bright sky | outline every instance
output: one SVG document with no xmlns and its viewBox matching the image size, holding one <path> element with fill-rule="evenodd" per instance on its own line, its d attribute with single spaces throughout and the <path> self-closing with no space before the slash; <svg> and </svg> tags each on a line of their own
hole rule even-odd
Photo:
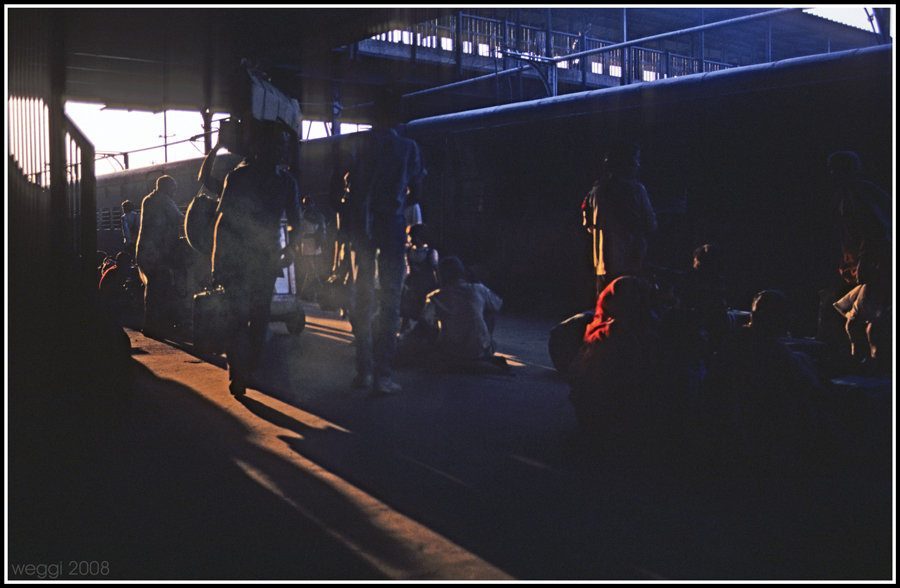
<svg viewBox="0 0 900 588">
<path fill-rule="evenodd" d="M 204 156 L 204 143 L 202 137 L 195 141 L 188 140 L 203 132 L 201 115 L 197 112 L 169 111 L 164 115 L 160 113 L 106 109 L 102 105 L 70 102 L 66 104 L 66 112 L 72 120 L 93 143 L 98 154 L 131 152 L 129 156 L 129 167 L 134 168 L 160 163 Z M 872 8 L 858 5 L 831 5 L 812 9 L 807 12 L 867 30 L 873 30 L 864 8 Z M 123 169 L 123 157 L 117 156 L 97 160 L 96 173 L 100 175 Z M 325 136 L 326 130 L 322 123 L 310 124 L 304 120 L 304 139 Z M 179 142 L 164 149 L 164 135 L 168 135 L 169 143 Z M 342 128 L 343 134 L 357 129 Z M 213 117 L 215 121 L 224 116 Z M 213 129 L 218 128 L 214 121 Z"/>
</svg>

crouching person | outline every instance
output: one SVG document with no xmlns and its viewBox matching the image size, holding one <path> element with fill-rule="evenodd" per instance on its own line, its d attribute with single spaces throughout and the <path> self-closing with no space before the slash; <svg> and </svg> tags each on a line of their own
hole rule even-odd
<svg viewBox="0 0 900 588">
<path fill-rule="evenodd" d="M 584 441 L 620 458 L 647 457 L 646 453 L 652 450 L 650 441 L 657 435 L 661 407 L 657 398 L 659 359 L 658 334 L 653 330 L 648 285 L 638 278 L 625 275 L 616 279 L 604 288 L 598 299 L 593 320 L 588 324 L 584 337 L 584 343 L 567 370 L 571 390 L 570 399 L 580 426 Z"/>
<path fill-rule="evenodd" d="M 467 279 L 464 264 L 456 257 L 448 257 L 440 261 L 438 266 L 439 288 L 428 294 L 420 320 L 412 331 L 402 342 L 402 354 L 408 361 L 412 353 L 420 353 L 424 342 L 437 362 L 447 367 L 466 368 L 486 367 L 506 371 L 508 367 L 504 358 L 495 355 L 493 336 L 495 317 L 502 307 L 503 301 L 496 293 L 480 282 L 472 282 Z"/>
</svg>

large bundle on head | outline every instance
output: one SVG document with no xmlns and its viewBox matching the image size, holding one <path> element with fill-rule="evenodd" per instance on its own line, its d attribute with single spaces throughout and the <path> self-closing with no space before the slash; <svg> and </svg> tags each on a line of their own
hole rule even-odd
<svg viewBox="0 0 900 588">
<path fill-rule="evenodd" d="M 276 125 L 287 127 L 295 136 L 300 137 L 302 115 L 298 101 L 288 96 L 272 84 L 264 73 L 254 69 L 245 62 L 242 65 L 240 73 L 235 77 L 232 89 L 232 119 L 222 122 L 220 126 L 220 143 L 231 151 L 244 154 L 248 149 L 258 132 Z"/>
</svg>

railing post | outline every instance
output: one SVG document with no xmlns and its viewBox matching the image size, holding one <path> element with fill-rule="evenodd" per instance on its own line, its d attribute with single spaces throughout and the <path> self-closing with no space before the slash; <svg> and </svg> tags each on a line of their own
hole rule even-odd
<svg viewBox="0 0 900 588">
<path fill-rule="evenodd" d="M 548 82 L 550 96 L 558 96 L 558 74 L 559 70 L 555 62 L 550 62 L 546 64 L 547 70 L 547 84 Z"/>
<path fill-rule="evenodd" d="M 502 68 L 507 70 L 508 66 L 508 60 L 507 51 L 509 48 L 509 23 L 504 19 L 502 22 L 503 31 L 502 29 L 502 45 L 503 49 L 502 56 Z"/>
<path fill-rule="evenodd" d="M 589 59 L 588 57 L 585 57 L 581 59 L 580 58 L 579 62 L 581 73 L 581 81 L 582 89 L 586 89 L 587 83 L 587 66 Z M 579 35 L 580 39 L 580 45 L 581 49 L 586 49 L 586 38 L 583 31 L 580 31 Z"/>
<path fill-rule="evenodd" d="M 622 73 L 620 81 L 620 85 L 626 85 L 630 83 L 630 51 L 628 47 L 622 49 Z M 627 28 L 627 8 L 622 8 L 622 37 L 623 43 L 628 41 Z"/>
<path fill-rule="evenodd" d="M 47 97 L 50 180 L 50 238 L 52 245 L 51 253 L 59 267 L 67 268 L 70 260 L 64 258 L 67 252 L 66 244 L 70 238 L 67 222 L 68 205 L 67 198 L 67 169 L 65 135 L 65 118 L 63 102 L 65 87 L 65 27 L 60 15 L 51 15 L 51 28 L 53 32 L 50 36 L 49 66 L 50 90 Z"/>
<path fill-rule="evenodd" d="M 454 47 L 457 79 L 462 79 L 462 11 L 456 11 L 456 26 Z"/>
<path fill-rule="evenodd" d="M 700 73 L 705 72 L 705 31 L 701 31 L 700 36 Z M 701 6 L 700 11 L 700 21 L 701 26 L 706 24 L 705 21 L 705 11 Z"/>
</svg>

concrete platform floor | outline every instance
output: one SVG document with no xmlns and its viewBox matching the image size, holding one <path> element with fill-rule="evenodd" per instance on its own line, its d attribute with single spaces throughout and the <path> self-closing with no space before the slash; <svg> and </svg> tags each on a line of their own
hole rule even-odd
<svg viewBox="0 0 900 588">
<path fill-rule="evenodd" d="M 545 346 L 552 323 L 501 315 L 496 331 L 497 348 L 513 365 L 512 373 L 447 373 L 409 367 L 396 371 L 401 393 L 379 397 L 351 388 L 354 350 L 348 322 L 308 304 L 308 326 L 294 336 L 281 323 L 272 323 L 257 382 L 240 401 L 230 396 L 222 356 L 194 354 L 190 342 L 159 342 L 127 329 L 137 376 L 132 389 L 107 403 L 62 402 L 43 414 L 41 428 L 15 437 L 31 449 L 10 468 L 10 487 L 18 499 L 11 511 L 7 579 L 95 580 L 277 580 L 394 581 L 891 579 L 893 572 L 892 472 L 864 469 L 796 483 L 772 485 L 760 480 L 719 480 L 699 472 L 646 470 L 585 451 L 574 441 L 577 428 L 565 381 L 553 369 Z"/>
</svg>

